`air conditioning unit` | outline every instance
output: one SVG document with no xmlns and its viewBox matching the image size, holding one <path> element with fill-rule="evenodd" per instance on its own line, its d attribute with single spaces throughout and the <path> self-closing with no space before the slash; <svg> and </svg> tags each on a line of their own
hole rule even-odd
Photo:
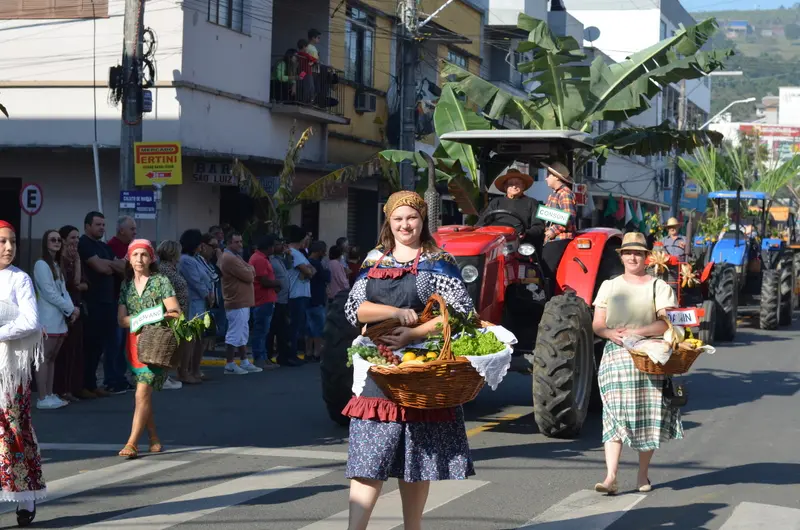
<svg viewBox="0 0 800 530">
<path fill-rule="evenodd" d="M 377 97 L 374 93 L 361 92 L 357 92 L 355 100 L 355 111 L 360 113 L 371 112 L 375 112 L 377 103 Z"/>
</svg>

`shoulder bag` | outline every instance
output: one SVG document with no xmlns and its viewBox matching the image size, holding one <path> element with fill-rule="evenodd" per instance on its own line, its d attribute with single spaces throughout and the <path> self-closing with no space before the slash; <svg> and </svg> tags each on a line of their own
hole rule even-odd
<svg viewBox="0 0 800 530">
<path fill-rule="evenodd" d="M 662 399 L 665 406 L 672 408 L 680 408 L 685 406 L 688 402 L 688 396 L 686 386 L 683 382 L 676 385 L 673 383 L 672 376 L 666 376 L 663 383 L 662 392 Z M 656 285 L 659 279 L 656 279 L 653 284 L 653 305 L 657 317 L 656 292 Z"/>
</svg>

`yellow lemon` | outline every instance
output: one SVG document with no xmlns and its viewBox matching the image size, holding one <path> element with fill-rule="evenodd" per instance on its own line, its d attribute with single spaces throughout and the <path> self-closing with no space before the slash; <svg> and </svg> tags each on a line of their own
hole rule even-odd
<svg viewBox="0 0 800 530">
<path fill-rule="evenodd" d="M 437 358 L 438 356 L 438 354 L 434 352 L 428 352 L 426 355 L 427 358 L 433 360 Z"/>
<path fill-rule="evenodd" d="M 406 352 L 403 356 L 402 358 L 402 362 L 404 362 L 412 360 L 416 360 L 417 356 L 414 352 Z"/>
<path fill-rule="evenodd" d="M 426 356 L 424 355 L 419 355 L 414 359 L 425 362 L 424 361 L 426 360 Z"/>
</svg>

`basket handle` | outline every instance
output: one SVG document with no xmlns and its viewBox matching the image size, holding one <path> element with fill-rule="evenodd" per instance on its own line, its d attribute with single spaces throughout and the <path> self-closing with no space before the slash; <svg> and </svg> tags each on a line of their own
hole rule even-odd
<svg viewBox="0 0 800 530">
<path fill-rule="evenodd" d="M 434 293 L 429 299 L 420 317 L 420 322 L 425 323 L 435 318 L 433 314 L 434 306 L 438 304 L 440 311 L 440 315 L 443 319 L 441 332 L 443 339 L 441 350 L 437 360 L 455 360 L 451 348 L 451 328 L 449 320 L 449 314 L 445 300 L 441 295 Z"/>
</svg>

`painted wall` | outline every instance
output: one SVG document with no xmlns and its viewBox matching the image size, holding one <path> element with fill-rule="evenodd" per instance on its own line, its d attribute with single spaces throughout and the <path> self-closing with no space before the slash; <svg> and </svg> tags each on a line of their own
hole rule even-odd
<svg viewBox="0 0 800 530">
<path fill-rule="evenodd" d="M 346 237 L 348 216 L 347 199 L 321 201 L 319 205 L 320 209 L 319 216 L 319 240 L 326 242 L 329 248 L 334 245 L 338 237 Z"/>
<path fill-rule="evenodd" d="M 547 20 L 548 6 L 547 0 L 489 0 L 488 25 L 501 25 L 516 26 L 519 13 L 522 12 L 532 17 L 542 20 Z"/>
</svg>

